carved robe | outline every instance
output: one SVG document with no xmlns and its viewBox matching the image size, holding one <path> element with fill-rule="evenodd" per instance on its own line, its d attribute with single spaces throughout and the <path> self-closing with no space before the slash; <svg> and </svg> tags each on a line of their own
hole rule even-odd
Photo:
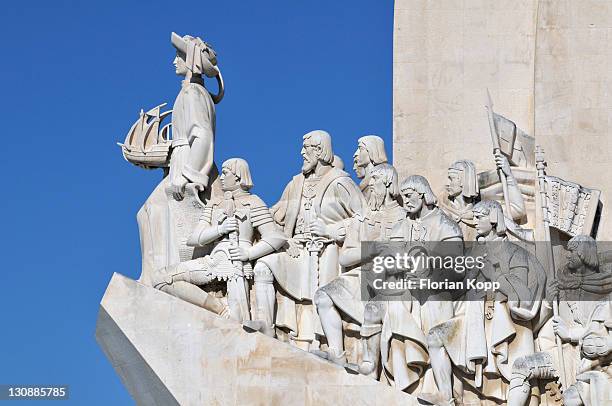
<svg viewBox="0 0 612 406">
<path fill-rule="evenodd" d="M 168 190 L 172 180 L 183 176 L 191 183 L 197 183 L 208 187 L 201 196 L 205 202 L 213 195 L 221 195 L 217 177 L 218 173 L 213 161 L 215 125 L 215 107 L 210 95 L 201 81 L 194 78 L 191 82 L 183 81 L 181 90 L 174 103 L 172 116 L 173 134 L 172 150 L 169 173 L 157 186 L 137 214 L 141 244 L 142 258 L 142 272 L 139 281 L 149 285 L 152 272 L 181 261 L 179 251 L 182 244 L 180 240 L 185 239 L 191 230 L 176 230 L 179 222 L 175 215 L 177 210 L 190 210 L 189 206 L 195 203 L 190 201 L 176 202 Z"/>
<path fill-rule="evenodd" d="M 391 300 L 387 302 L 387 310 L 384 316 L 381 341 L 381 357 L 383 368 L 383 377 L 390 383 L 394 384 L 397 389 L 404 390 L 416 383 L 424 374 L 428 361 L 426 335 L 431 328 L 450 319 L 454 316 L 453 302 L 449 299 L 437 297 L 422 303 L 417 300 Z M 422 218 L 414 220 L 407 217 L 393 229 L 391 239 L 395 241 L 404 241 L 408 247 L 415 246 L 425 246 L 431 256 L 443 250 L 444 255 L 462 255 L 463 249 L 462 232 L 458 225 L 447 215 L 437 207 Z M 399 369 L 392 364 L 399 359 L 407 366 L 400 375 L 394 376 L 393 371 Z M 402 346 L 392 348 L 392 339 L 398 339 L 402 341 Z M 402 354 L 395 355 L 394 351 L 402 351 Z M 434 273 L 438 270 L 429 270 Z"/>
<path fill-rule="evenodd" d="M 484 393 L 488 397 L 505 400 L 514 362 L 517 358 L 530 355 L 535 352 L 534 334 L 541 322 L 541 308 L 546 282 L 546 275 L 544 269 L 534 256 L 522 247 L 510 242 L 505 238 L 475 246 L 470 254 L 473 257 L 484 256 L 485 269 L 480 274 L 468 276 L 480 280 L 489 280 L 485 275 L 493 275 L 511 294 L 510 298 L 499 292 L 489 292 L 485 298 L 479 300 L 473 297 L 469 300 L 456 302 L 456 317 L 436 329 L 437 333 L 454 365 L 468 374 L 465 382 L 477 392 Z M 482 364 L 482 385 L 478 388 L 475 382 L 476 363 Z M 454 331 L 454 334 L 445 334 L 445 331 Z M 468 290 L 468 294 L 477 293 Z"/>
<path fill-rule="evenodd" d="M 394 207 L 377 211 L 367 210 L 364 216 L 358 213 L 348 223 L 345 241 L 341 249 L 340 256 L 358 252 L 361 256 L 361 243 L 368 241 L 389 241 L 392 228 L 406 217 L 405 210 L 395 203 Z M 359 265 L 348 269 L 334 280 L 319 289 L 326 293 L 342 313 L 349 317 L 351 321 L 361 326 L 363 322 L 365 303 L 362 296 L 362 272 Z"/>
<path fill-rule="evenodd" d="M 571 273 L 566 267 L 558 272 L 557 279 L 560 292 L 559 315 L 565 322 L 569 328 L 570 342 L 563 344 L 563 360 L 559 360 L 555 342 L 555 337 L 551 319 L 544 325 L 538 335 L 537 342 L 540 351 L 550 352 L 556 370 L 560 372 L 564 367 L 568 386 L 577 382 L 582 386 L 580 375 L 588 370 L 603 371 L 612 375 L 611 358 L 606 359 L 600 359 L 592 366 L 597 358 L 586 357 L 582 347 L 583 339 L 591 334 L 612 336 L 612 310 L 611 306 L 612 294 L 612 272 L 602 267 L 601 271 L 582 274 Z M 552 304 L 544 303 L 547 308 L 552 309 Z"/>
<path fill-rule="evenodd" d="M 314 341 L 315 333 L 322 334 L 322 330 L 312 303 L 314 293 L 318 287 L 325 285 L 339 275 L 338 251 L 346 233 L 345 222 L 361 211 L 365 205 L 364 199 L 358 187 L 346 172 L 331 166 L 328 171 L 318 179 L 307 178 L 302 174 L 295 176 L 285 189 L 280 200 L 271 210 L 276 222 L 282 226 L 286 236 L 291 238 L 292 247 L 259 259 L 272 271 L 279 290 L 276 318 L 276 326 L 288 329 L 293 340 L 298 341 Z M 315 238 L 307 232 L 307 225 L 316 218 L 321 219 L 333 233 L 339 236 L 341 241 L 317 239 L 324 242 L 317 256 L 308 250 L 307 245 Z M 312 271 L 313 265 L 319 268 L 315 275 Z"/>
</svg>

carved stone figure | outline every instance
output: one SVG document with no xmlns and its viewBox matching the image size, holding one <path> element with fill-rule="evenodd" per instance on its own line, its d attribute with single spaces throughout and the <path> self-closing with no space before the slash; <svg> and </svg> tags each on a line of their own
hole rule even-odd
<svg viewBox="0 0 612 406">
<path fill-rule="evenodd" d="M 474 274 L 465 276 L 468 278 L 499 283 L 499 290 L 483 292 L 486 296 L 480 300 L 476 297 L 467 296 L 455 303 L 455 318 L 430 330 L 429 350 L 437 386 L 444 401 L 453 404 L 453 397 L 464 397 L 464 391 L 501 402 L 507 399 L 508 386 L 512 387 L 512 366 L 515 360 L 535 353 L 534 332 L 539 326 L 541 314 L 540 310 L 546 284 L 546 274 L 538 260 L 525 249 L 509 241 L 502 208 L 499 202 L 486 200 L 478 203 L 473 208 L 479 243 L 470 251 L 470 256 L 484 258 L 484 266 Z M 457 368 L 461 377 L 460 392 L 453 394 L 452 365 Z M 468 291 L 466 295 L 473 295 L 479 292 Z M 436 362 L 437 357 L 444 362 Z"/>
<path fill-rule="evenodd" d="M 544 381 L 554 381 L 560 376 L 563 368 L 568 381 L 562 397 L 565 405 L 591 405 L 604 404 L 601 400 L 611 401 L 610 384 L 612 377 L 611 358 L 612 344 L 612 310 L 610 301 L 612 290 L 612 273 L 609 267 L 609 253 L 598 254 L 597 245 L 594 239 L 585 235 L 579 235 L 571 238 L 567 245 L 567 263 L 557 274 L 557 279 L 549 282 L 548 295 L 551 300 L 559 300 L 559 314 L 548 321 L 538 334 L 537 340 L 540 352 L 532 356 L 520 359 L 515 363 L 513 373 L 516 380 L 509 395 L 509 404 L 520 406 L 526 405 L 526 396 L 531 382 Z M 555 350 L 555 335 L 559 337 L 563 345 L 563 359 L 560 359 Z M 552 308 L 552 304 L 546 303 L 547 308 Z"/>
<path fill-rule="evenodd" d="M 370 171 L 377 165 L 388 162 L 383 139 L 375 135 L 367 135 L 358 139 L 358 147 L 353 156 L 353 167 L 358 178 L 361 179 L 359 186 L 367 199 Z"/>
<path fill-rule="evenodd" d="M 284 329 L 293 343 L 304 349 L 308 349 L 312 343 L 317 341 L 315 335 L 323 334 L 312 302 L 315 291 L 339 275 L 338 254 L 346 234 L 345 221 L 362 212 L 365 205 L 363 195 L 347 173 L 332 166 L 333 154 L 330 134 L 318 129 L 304 135 L 302 152 L 303 162 L 302 170 L 286 187 L 280 200 L 271 210 L 276 222 L 282 226 L 290 242 L 285 250 L 262 258 L 255 264 L 255 292 L 259 319 L 244 324 L 247 329 L 258 330 L 270 335 L 275 335 L 275 327 Z M 275 301 L 275 289 L 273 282 L 278 285 L 280 295 L 276 305 Z"/>
<path fill-rule="evenodd" d="M 223 85 L 214 50 L 199 38 L 188 36 L 181 37 L 172 32 L 171 39 L 172 44 L 176 49 L 175 66 L 177 75 L 185 77 L 180 91 L 174 103 L 172 117 L 172 139 L 169 171 L 144 204 L 137 216 L 141 240 L 142 258 L 142 269 L 141 282 L 149 283 L 152 272 L 190 258 L 194 250 L 184 250 L 182 256 L 183 241 L 187 236 L 193 219 L 198 217 L 197 213 L 193 215 L 192 205 L 198 206 L 198 202 L 191 199 L 184 200 L 186 189 L 191 189 L 190 195 L 200 194 L 204 201 L 220 191 L 216 179 L 218 174 L 213 160 L 215 129 L 215 103 L 219 103 L 223 95 Z M 204 86 L 202 75 L 216 77 L 220 85 L 220 93 L 212 96 Z M 180 226 L 186 221 L 190 223 L 184 227 Z"/>
<path fill-rule="evenodd" d="M 434 295 L 429 302 L 421 302 L 417 300 L 373 300 L 366 305 L 364 318 L 366 322 L 362 327 L 362 335 L 369 338 L 370 352 L 379 345 L 382 364 L 382 379 L 399 389 L 414 392 L 423 388 L 419 383 L 429 362 L 427 351 L 428 343 L 427 334 L 431 328 L 453 317 L 453 302 Z M 413 175 L 403 181 L 400 188 L 404 208 L 407 212 L 407 217 L 397 224 L 391 232 L 391 240 L 405 242 L 407 252 L 415 249 L 422 250 L 428 255 L 435 256 L 441 254 L 453 256 L 462 254 L 463 248 L 461 228 L 437 206 L 437 200 L 427 180 L 423 176 Z M 440 270 L 426 268 L 413 275 L 425 278 L 435 276 Z"/>
<path fill-rule="evenodd" d="M 247 280 L 253 278 L 252 262 L 280 248 L 285 243 L 286 239 L 273 220 L 268 208 L 259 197 L 248 192 L 253 185 L 249 168 L 247 162 L 238 158 L 233 158 L 223 162 L 220 180 L 224 195 L 223 199 L 212 199 L 204 209 L 203 218 L 187 241 L 187 245 L 200 246 L 215 245 L 210 255 L 165 267 L 155 273 L 152 282 L 154 287 L 221 315 L 228 315 L 233 319 L 241 321 L 250 319 L 250 314 L 248 294 L 249 288 Z M 221 301 L 200 288 L 215 281 L 227 282 L 227 307 Z M 257 236 L 259 241 L 255 242 Z"/>
<path fill-rule="evenodd" d="M 361 241 L 388 241 L 393 227 L 407 216 L 398 201 L 399 196 L 398 177 L 395 167 L 382 162 L 371 169 L 368 176 L 368 205 L 362 214 L 358 213 L 348 222 L 345 241 L 340 251 L 339 262 L 345 272 L 326 285 L 318 289 L 315 294 L 315 302 L 329 350 L 325 352 L 317 351 L 317 354 L 344 366 L 347 361 L 343 340 L 343 318 L 349 321 L 346 326 L 356 326 L 358 330 L 364 323 L 365 303 L 362 296 L 362 272 L 360 266 L 363 259 L 361 245 Z M 363 362 L 359 371 L 365 374 L 370 374 L 376 372 L 379 346 L 366 341 L 373 339 L 371 335 L 365 334 L 364 341 Z"/>
<path fill-rule="evenodd" d="M 476 239 L 475 221 L 472 208 L 481 199 L 478 176 L 475 166 L 471 160 L 457 160 L 448 169 L 446 189 L 440 200 L 440 205 L 461 227 L 466 241 L 472 241 Z M 533 240 L 532 236 L 528 235 L 528 231 L 520 228 L 516 223 L 522 221 L 526 215 L 525 205 L 521 191 L 510 166 L 507 157 L 497 150 L 494 155 L 497 168 L 504 174 L 507 188 L 510 213 L 505 213 L 507 217 L 505 221 L 508 229 L 519 238 L 523 240 Z"/>
</svg>

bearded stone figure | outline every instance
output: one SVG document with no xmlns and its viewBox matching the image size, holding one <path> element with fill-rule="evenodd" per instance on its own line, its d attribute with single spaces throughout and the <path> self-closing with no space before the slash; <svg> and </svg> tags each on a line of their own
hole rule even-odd
<svg viewBox="0 0 612 406">
<path fill-rule="evenodd" d="M 317 130 L 304 135 L 301 154 L 303 158 L 302 172 L 294 177 L 285 189 L 280 200 L 271 210 L 275 220 L 283 229 L 289 240 L 285 250 L 259 259 L 254 267 L 257 310 L 256 320 L 244 322 L 247 329 L 260 331 L 272 336 L 276 334 L 275 327 L 288 334 L 288 341 L 305 350 L 318 347 L 318 337 L 323 335 L 318 316 L 313 304 L 314 293 L 320 287 L 330 282 L 339 275 L 339 250 L 346 237 L 345 221 L 362 212 L 365 205 L 363 195 L 347 173 L 331 165 L 334 158 L 330 136 L 326 131 Z M 278 303 L 276 303 L 275 284 L 279 287 Z"/>
<path fill-rule="evenodd" d="M 428 335 L 430 329 L 454 317 L 453 305 L 449 298 L 433 293 L 426 301 L 412 300 L 393 300 L 372 302 L 366 306 L 365 318 L 369 321 L 369 329 L 378 332 L 380 339 L 382 374 L 381 380 L 385 381 L 399 389 L 413 393 L 431 392 L 435 390 L 431 370 L 427 367 L 438 361 L 437 354 L 427 350 L 431 344 Z M 438 207 L 438 202 L 427 179 L 418 175 L 411 175 L 400 184 L 403 206 L 407 214 L 401 222 L 397 223 L 391 233 L 391 240 L 405 245 L 407 252 L 418 250 L 429 256 L 446 256 L 455 257 L 463 254 L 463 238 L 461 230 L 457 224 Z M 426 267 L 414 273 L 407 273 L 406 277 L 436 279 L 444 275 L 455 277 L 440 269 Z"/>
<path fill-rule="evenodd" d="M 612 308 L 610 302 L 612 291 L 612 272 L 610 268 L 611 256 L 609 250 L 599 253 L 596 241 L 591 236 L 579 235 L 570 239 L 567 245 L 567 262 L 557 273 L 557 278 L 549 283 L 547 295 L 548 299 L 543 306 L 549 309 L 549 317 L 552 312 L 552 301 L 558 300 L 559 308 L 559 315 L 548 319 L 537 335 L 537 345 L 541 352 L 519 359 L 515 364 L 513 370 L 514 384 L 509 394 L 508 405 L 521 406 L 527 404 L 526 394 L 534 384 L 556 381 L 561 375 L 568 379 L 563 395 L 564 405 L 587 406 L 604 405 L 612 399 Z M 555 336 L 560 338 L 562 345 L 562 360 L 556 350 Z"/>
<path fill-rule="evenodd" d="M 371 334 L 368 328 L 369 320 L 363 319 L 366 303 L 362 295 L 362 272 L 360 265 L 364 260 L 361 242 L 366 241 L 389 241 L 390 232 L 397 223 L 405 218 L 405 213 L 398 201 L 399 195 L 398 176 L 394 167 L 384 162 L 370 169 L 368 179 L 368 206 L 361 214 L 357 213 L 347 222 L 346 238 L 340 251 L 339 260 L 343 273 L 328 284 L 318 289 L 314 299 L 328 346 L 328 351 L 316 351 L 317 355 L 344 366 L 348 363 L 343 341 L 343 319 L 348 330 L 361 333 L 363 347 L 362 352 L 363 356 L 361 364 L 351 367 L 366 375 L 378 376 L 378 354 L 380 350 L 380 334 Z"/>
</svg>

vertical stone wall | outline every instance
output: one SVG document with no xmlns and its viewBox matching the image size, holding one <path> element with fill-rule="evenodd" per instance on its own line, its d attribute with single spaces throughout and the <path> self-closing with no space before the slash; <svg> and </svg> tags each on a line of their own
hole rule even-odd
<svg viewBox="0 0 612 406">
<path fill-rule="evenodd" d="M 402 177 L 414 173 L 426 175 L 437 192 L 444 188 L 447 165 L 460 157 L 475 161 L 478 170 L 494 169 L 489 129 L 485 108 L 485 88 L 490 89 L 495 111 L 511 119 L 526 132 L 536 137 L 536 143 L 545 148 L 550 174 L 602 190 L 603 213 L 598 235 L 599 240 L 612 239 L 612 211 L 607 209 L 608 196 L 612 191 L 612 154 L 610 137 L 612 94 L 612 1 L 602 0 L 395 0 L 394 56 L 394 162 Z"/>
<path fill-rule="evenodd" d="M 536 0 L 492 1 L 457 0 L 395 0 L 394 58 L 394 162 L 401 175 L 425 174 L 437 191 L 444 186 L 447 166 L 456 159 L 465 158 L 473 160 L 479 170 L 494 168 L 490 135 L 485 107 L 487 87 L 493 99 L 495 111 L 514 119 L 518 126 L 531 134 L 533 127 L 533 89 L 535 21 Z"/>
<path fill-rule="evenodd" d="M 612 143 L 611 139 L 612 115 L 612 1 L 576 0 L 540 0 L 537 23 L 535 70 L 535 139 L 545 150 L 550 174 L 591 187 L 602 190 L 601 200 L 603 204 L 602 221 L 599 226 L 598 239 L 610 241 L 612 237 L 612 211 L 609 207 L 612 190 Z"/>
</svg>

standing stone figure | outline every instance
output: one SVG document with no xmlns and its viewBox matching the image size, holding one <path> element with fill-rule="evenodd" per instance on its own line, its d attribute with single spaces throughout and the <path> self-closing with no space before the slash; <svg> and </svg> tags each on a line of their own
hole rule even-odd
<svg viewBox="0 0 612 406">
<path fill-rule="evenodd" d="M 472 210 L 474 206 L 480 199 L 480 194 L 478 177 L 474 163 L 469 160 L 457 160 L 448 169 L 448 178 L 445 192 L 440 200 L 440 205 L 461 227 L 466 241 L 472 241 L 476 240 L 475 221 Z M 494 155 L 496 165 L 506 175 L 511 213 L 505 213 L 507 217 L 506 222 L 511 231 L 516 231 L 519 238 L 526 239 L 525 230 L 520 229 L 515 223 L 524 219 L 526 215 L 524 200 L 507 159 L 501 152 L 497 151 Z"/>
<path fill-rule="evenodd" d="M 367 198 L 367 194 L 369 187 L 369 177 L 372 169 L 376 166 L 388 162 L 383 139 L 375 135 L 367 135 L 358 139 L 358 147 L 353 156 L 353 167 L 357 176 L 361 181 L 359 185 L 360 189 Z"/>
<path fill-rule="evenodd" d="M 229 314 L 232 319 L 242 322 L 249 319 L 248 280 L 252 278 L 253 273 L 251 263 L 263 256 L 271 253 L 283 246 L 286 239 L 273 220 L 268 208 L 259 197 L 248 192 L 253 185 L 249 168 L 247 162 L 238 158 L 233 158 L 223 162 L 220 182 L 224 195 L 223 199 L 215 198 L 205 207 L 202 219 L 186 243 L 191 246 L 203 246 L 214 244 L 211 254 L 206 256 L 172 265 L 158 271 L 153 278 L 154 287 L 221 315 Z M 227 307 L 221 301 L 200 288 L 215 281 L 227 282 Z M 259 240 L 255 243 L 256 233 Z"/>
<path fill-rule="evenodd" d="M 454 314 L 452 300 L 435 293 L 425 302 L 414 300 L 391 300 L 387 302 L 373 301 L 366 305 L 365 319 L 371 322 L 366 326 L 372 333 L 376 332 L 381 339 L 382 375 L 385 380 L 399 389 L 411 392 L 423 390 L 419 382 L 430 360 L 427 353 L 428 343 L 427 334 L 431 328 L 452 318 Z M 457 224 L 437 206 L 437 200 L 426 178 L 415 174 L 405 179 L 400 186 L 404 207 L 408 215 L 392 229 L 391 240 L 405 243 L 407 252 L 419 250 L 432 257 L 441 255 L 454 257 L 463 253 L 463 240 L 461 230 Z M 413 274 L 408 272 L 407 276 L 427 278 L 437 280 L 441 275 L 449 276 L 445 271 L 426 267 Z"/>
<path fill-rule="evenodd" d="M 398 201 L 399 195 L 398 176 L 394 167 L 385 162 L 372 168 L 369 174 L 369 182 L 368 206 L 362 214 L 357 213 L 347 224 L 346 238 L 340 252 L 339 261 L 345 272 L 328 284 L 318 289 L 314 299 L 329 348 L 327 352 L 318 351 L 317 354 L 343 366 L 347 362 L 343 339 L 343 318 L 351 322 L 347 326 L 357 325 L 358 330 L 364 323 L 365 302 L 362 293 L 362 272 L 360 266 L 363 260 L 361 246 L 362 241 L 388 241 L 393 227 L 406 216 Z M 365 374 L 370 374 L 376 372 L 379 347 L 378 343 L 368 343 L 372 336 L 364 333 L 363 362 L 359 371 Z"/>
<path fill-rule="evenodd" d="M 499 202 L 486 200 L 478 203 L 473 208 L 479 242 L 471 251 L 470 256 L 484 258 L 483 268 L 465 278 L 500 283 L 498 291 L 467 292 L 466 300 L 455 302 L 456 313 L 453 319 L 432 329 L 430 333 L 430 354 L 437 386 L 444 401 L 453 404 L 452 365 L 459 369 L 462 378 L 461 387 L 466 391 L 457 395 L 464 396 L 469 391 L 477 397 L 485 396 L 498 402 L 507 402 L 508 390 L 512 388 L 512 366 L 516 359 L 535 353 L 534 335 L 541 323 L 541 305 L 546 284 L 546 274 L 540 263 L 525 249 L 508 240 L 502 208 Z M 434 354 L 444 362 L 434 363 Z M 482 293 L 486 297 L 478 299 Z"/>
<path fill-rule="evenodd" d="M 362 211 L 365 204 L 360 190 L 347 173 L 332 166 L 333 154 L 330 134 L 319 129 L 304 135 L 301 154 L 303 158 L 302 172 L 294 177 L 285 189 L 280 200 L 271 210 L 276 222 L 282 226 L 286 236 L 290 238 L 286 250 L 261 258 L 255 265 L 255 291 L 259 320 L 244 323 L 247 329 L 261 331 L 271 336 L 275 336 L 275 327 L 284 329 L 293 343 L 307 351 L 312 343 L 317 341 L 315 334 L 323 334 L 312 302 L 315 291 L 339 276 L 338 251 L 345 238 L 346 230 L 345 222 Z M 279 300 L 276 304 L 274 281 L 279 289 Z M 275 305 L 277 309 L 275 318 Z"/>
<path fill-rule="evenodd" d="M 173 131 L 169 172 L 152 193 L 138 213 L 137 217 L 141 241 L 142 257 L 142 273 L 140 281 L 149 284 L 151 273 L 157 270 L 180 262 L 182 231 L 176 229 L 181 226 L 181 221 L 177 220 L 177 211 L 186 210 L 179 202 L 183 200 L 187 188 L 194 195 L 204 191 L 204 201 L 219 192 L 218 185 L 215 181 L 218 175 L 213 161 L 215 129 L 215 104 L 221 100 L 223 88 L 215 52 L 211 47 L 200 39 L 189 36 L 181 37 L 172 32 L 171 39 L 172 44 L 176 49 L 175 66 L 177 75 L 185 77 L 173 107 L 172 122 Z M 220 95 L 211 95 L 204 86 L 202 75 L 216 77 L 220 85 Z"/>
</svg>

